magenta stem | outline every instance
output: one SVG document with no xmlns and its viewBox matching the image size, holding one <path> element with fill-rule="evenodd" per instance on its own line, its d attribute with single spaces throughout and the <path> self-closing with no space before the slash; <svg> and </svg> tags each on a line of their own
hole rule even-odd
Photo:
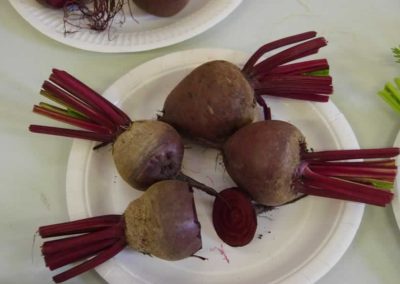
<svg viewBox="0 0 400 284">
<path fill-rule="evenodd" d="M 68 115 L 63 114 L 59 112 L 52 111 L 46 108 L 39 106 L 35 105 L 33 109 L 34 114 L 35 113 L 40 114 L 53 119 L 70 124 L 74 126 L 94 132 L 99 133 L 111 133 L 110 129 L 107 128 L 101 125 L 100 125 L 93 123 L 86 119 L 83 119 L 72 117 Z"/>
<path fill-rule="evenodd" d="M 68 270 L 53 277 L 53 279 L 56 283 L 60 283 L 65 281 L 76 276 L 93 268 L 103 263 L 117 254 L 122 250 L 123 250 L 126 245 L 126 241 L 124 237 L 123 237 L 113 245 L 107 249 L 101 252 L 96 256 L 91 259 L 76 266 Z"/>
<path fill-rule="evenodd" d="M 244 66 L 242 70 L 245 74 L 248 74 L 250 70 L 262 56 L 266 53 L 281 47 L 299 42 L 310 39 L 316 36 L 316 32 L 312 31 L 308 32 L 307 32 L 280 39 L 266 44 L 260 47 L 248 60 Z"/>
<path fill-rule="evenodd" d="M 343 180 L 336 178 L 328 177 L 315 173 L 307 167 L 303 170 L 302 178 L 303 186 L 298 188 L 302 193 L 345 200 L 361 202 L 363 203 L 380 206 L 384 206 L 391 202 L 393 198 L 393 194 L 387 191 L 381 190 L 371 186 Z"/>
<path fill-rule="evenodd" d="M 34 125 L 30 125 L 29 128 L 30 131 L 35 133 L 48 134 L 57 136 L 61 136 L 82 139 L 96 141 L 108 143 L 112 142 L 114 139 L 114 135 L 110 134 L 90 132 L 91 131 L 77 130 L 69 129 L 56 127 L 46 126 Z"/>
<path fill-rule="evenodd" d="M 321 37 L 320 38 L 316 38 L 289 48 L 270 57 L 266 59 L 255 65 L 250 74 L 249 73 L 250 77 L 254 77 L 258 78 L 263 76 L 268 73 L 275 68 L 280 65 L 303 57 L 317 53 L 319 49 L 327 44 L 326 40 Z"/>
<path fill-rule="evenodd" d="M 92 108 L 88 105 L 82 101 L 76 98 L 72 95 L 66 92 L 55 85 L 47 81 L 45 81 L 42 86 L 43 89 L 53 95 L 57 99 L 62 101 L 71 108 L 76 110 L 82 113 L 86 116 L 92 120 L 105 127 L 111 130 L 115 130 L 118 126 L 113 123 L 109 118 L 99 111 Z"/>
<path fill-rule="evenodd" d="M 257 83 L 254 88 L 256 95 L 267 95 L 291 98 L 314 101 L 326 101 L 330 99 L 326 95 L 331 95 L 333 91 L 332 82 L 332 78 L 329 76 L 315 76 L 293 75 L 278 76 L 274 75 L 275 76 L 267 76 Z"/>
<path fill-rule="evenodd" d="M 266 103 L 263 97 L 259 95 L 256 95 L 256 100 L 258 104 L 262 107 L 263 111 L 264 120 L 271 120 L 272 118 L 271 110 L 270 109 Z"/>
<path fill-rule="evenodd" d="M 60 239 L 44 242 L 42 247 L 42 251 L 43 255 L 48 255 L 58 253 L 65 250 L 72 249 L 79 249 L 91 243 L 103 240 L 112 239 L 117 239 L 124 235 L 124 229 L 122 225 L 115 225 L 108 228 L 102 230 L 81 235 L 77 236 Z"/>
<path fill-rule="evenodd" d="M 329 69 L 329 65 L 327 60 L 325 59 L 315 59 L 317 60 L 312 60 L 301 62 L 288 64 L 280 66 L 278 66 L 270 71 L 267 75 L 301 75 L 305 73 Z"/>
<path fill-rule="evenodd" d="M 126 114 L 88 86 L 71 75 L 64 71 L 53 69 L 53 73 L 50 77 L 50 80 L 57 83 L 61 87 L 78 97 L 82 100 L 88 102 L 92 105 L 96 106 L 98 110 L 102 111 L 117 125 L 125 125 L 130 124 L 131 120 Z"/>
<path fill-rule="evenodd" d="M 45 226 L 41 226 L 38 231 L 40 236 L 43 238 L 45 238 L 66 235 L 83 233 L 95 231 L 109 227 L 118 223 L 122 221 L 122 215 L 105 215 L 83 219 Z"/>
<path fill-rule="evenodd" d="M 393 182 L 396 176 L 396 170 L 394 169 L 366 167 L 352 166 L 346 166 L 324 165 L 309 165 L 310 170 L 314 172 L 325 176 L 344 177 L 365 178 L 369 178 L 376 179 Z"/>
<path fill-rule="evenodd" d="M 54 270 L 61 267 L 74 262 L 79 261 L 94 255 L 105 249 L 109 247 L 115 243 L 115 239 L 109 239 L 86 245 L 78 249 L 65 251 L 56 254 L 48 255 L 44 257 L 46 265 L 50 270 Z"/>
<path fill-rule="evenodd" d="M 361 161 L 350 162 L 346 161 L 342 162 L 334 161 L 310 161 L 309 164 L 311 165 L 332 166 L 345 166 L 364 167 L 368 167 L 377 168 L 377 167 L 381 169 L 385 168 L 386 169 L 393 169 L 393 170 L 397 169 L 395 159 L 381 159 L 383 160 Z"/>
<path fill-rule="evenodd" d="M 266 94 L 260 90 L 261 91 L 256 92 L 257 97 L 258 96 L 265 95 L 275 96 L 285 98 L 293 99 L 297 100 L 301 100 L 317 102 L 328 102 L 329 100 L 329 96 L 316 94 L 293 94 L 289 93 L 277 94 Z"/>
<path fill-rule="evenodd" d="M 384 148 L 380 149 L 365 149 L 343 150 L 322 151 L 316 152 L 310 152 L 302 153 L 302 157 L 301 157 L 303 161 L 311 161 L 315 160 L 320 161 L 335 161 L 339 160 L 362 159 L 377 159 L 392 158 L 400 154 L 400 148 Z"/>
</svg>

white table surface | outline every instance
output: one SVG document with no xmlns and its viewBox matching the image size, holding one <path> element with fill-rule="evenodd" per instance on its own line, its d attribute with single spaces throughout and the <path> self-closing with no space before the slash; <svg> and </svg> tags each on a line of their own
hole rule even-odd
<svg viewBox="0 0 400 284">
<path fill-rule="evenodd" d="M 67 160 L 71 145 L 71 140 L 30 134 L 26 129 L 30 123 L 44 123 L 48 120 L 32 113 L 31 108 L 38 100 L 37 94 L 42 81 L 48 76 L 52 66 L 68 70 L 100 92 L 126 72 L 144 62 L 170 52 L 201 47 L 212 47 L 236 49 L 250 53 L 265 42 L 285 36 L 314 29 L 329 40 L 329 46 L 320 53 L 329 59 L 334 80 L 335 93 L 332 99 L 350 122 L 361 146 L 366 148 L 391 146 L 399 130 L 399 117 L 375 95 L 385 82 L 400 74 L 400 64 L 395 64 L 389 48 L 400 44 L 400 2 L 392 0 L 338 0 L 334 1 L 310 0 L 245 0 L 233 14 L 215 27 L 196 37 L 171 47 L 138 53 L 114 54 L 104 54 L 85 51 L 66 46 L 49 39 L 34 29 L 17 14 L 6 0 L 1 0 L 0 7 L 0 156 L 0 214 L 0 283 L 51 283 L 51 273 L 44 267 L 38 247 L 38 239 L 33 246 L 35 230 L 41 225 L 64 221 L 68 219 L 65 200 L 65 177 Z M 351 246 L 334 268 L 317 282 L 320 284 L 355 283 L 369 284 L 382 283 L 400 283 L 400 235 L 391 206 L 384 208 L 367 207 L 359 230 Z M 67 283 L 105 283 L 93 270 Z"/>
</svg>

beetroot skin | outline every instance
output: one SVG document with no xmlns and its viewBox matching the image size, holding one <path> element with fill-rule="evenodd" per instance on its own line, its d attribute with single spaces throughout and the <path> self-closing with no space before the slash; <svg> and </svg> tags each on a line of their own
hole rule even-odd
<svg viewBox="0 0 400 284">
<path fill-rule="evenodd" d="M 211 61 L 200 66 L 194 70 L 181 81 L 171 92 L 166 99 L 164 104 L 162 120 L 172 125 L 187 135 L 203 142 L 221 144 L 238 129 L 243 126 L 252 122 L 254 115 L 254 109 L 256 105 L 253 89 L 243 75 L 238 67 L 226 61 Z"/>
<path fill-rule="evenodd" d="M 273 206 L 281 205 L 295 198 L 297 194 L 293 187 L 293 182 L 294 174 L 300 162 L 300 154 L 303 150 L 305 146 L 305 139 L 299 130 L 295 127 L 287 123 L 275 120 L 261 122 L 257 122 L 243 128 L 228 139 L 223 148 L 225 166 L 228 172 L 241 189 L 248 191 L 254 200 L 262 204 Z"/>
<path fill-rule="evenodd" d="M 253 123 L 242 128 L 230 137 L 223 147 L 224 162 L 227 171 L 240 188 L 247 191 L 256 202 L 268 206 L 278 206 L 293 201 L 302 194 L 314 195 L 344 200 L 360 202 L 380 206 L 385 206 L 391 202 L 393 194 L 390 190 L 393 186 L 397 171 L 397 167 L 394 159 L 400 152 L 400 148 L 362 149 L 339 150 L 312 152 L 307 150 L 304 136 L 296 127 L 287 122 L 274 120 L 268 120 Z M 365 159 L 356 163 L 354 159 Z"/>
<path fill-rule="evenodd" d="M 263 98 L 264 95 L 284 97 L 302 100 L 325 102 L 329 100 L 329 95 L 333 92 L 332 79 L 328 74 L 329 66 L 327 60 L 322 59 L 291 63 L 291 61 L 316 53 L 322 47 L 326 45 L 326 40 L 322 38 L 315 38 L 316 32 L 307 32 L 268 43 L 263 46 L 250 57 L 242 69 L 232 63 L 222 60 L 216 60 L 204 63 L 193 70 L 170 92 L 165 101 L 162 115 L 159 119 L 172 125 L 181 133 L 204 144 L 218 148 L 236 131 L 254 120 L 256 103 L 263 108 L 265 120 L 271 118 L 270 110 Z M 299 44 L 288 48 L 270 57 L 262 58 L 265 53 L 295 43 Z"/>
</svg>

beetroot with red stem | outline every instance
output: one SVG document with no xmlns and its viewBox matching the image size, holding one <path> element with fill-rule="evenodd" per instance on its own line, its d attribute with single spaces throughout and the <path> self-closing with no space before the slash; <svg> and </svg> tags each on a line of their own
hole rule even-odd
<svg viewBox="0 0 400 284">
<path fill-rule="evenodd" d="M 319 49 L 327 44 L 323 37 L 316 38 L 316 32 L 307 32 L 271 42 L 263 46 L 252 55 L 242 69 L 227 61 L 218 60 L 205 63 L 196 68 L 181 81 L 169 94 L 164 104 L 163 113 L 159 119 L 172 125 L 182 133 L 206 144 L 217 147 L 221 146 L 228 137 L 241 127 L 252 122 L 255 115 L 256 101 L 263 107 L 265 118 L 270 120 L 270 112 L 262 96 L 266 95 L 321 102 L 327 102 L 332 91 L 332 78 L 326 74 L 330 67 L 326 59 L 319 59 L 292 63 L 292 61 L 317 53 Z M 266 53 L 292 44 L 297 44 L 263 60 L 262 56 Z"/>
<path fill-rule="evenodd" d="M 384 206 L 391 202 L 393 195 L 388 189 L 392 188 L 397 170 L 394 159 L 399 153 L 399 148 L 348 150 L 340 150 L 313 152 L 307 151 L 305 138 L 295 126 L 283 121 L 270 120 L 257 122 L 242 128 L 229 138 L 223 147 L 224 162 L 228 173 L 241 189 L 246 190 L 256 202 L 269 206 L 277 206 L 289 202 L 294 199 L 300 194 L 307 194 Z M 355 159 L 366 159 L 363 161 L 352 161 Z"/>
<path fill-rule="evenodd" d="M 78 138 L 102 142 L 98 147 L 111 143 L 113 158 L 117 169 L 122 178 L 130 185 L 136 189 L 143 190 L 155 182 L 166 179 L 180 179 L 188 182 L 193 186 L 213 195 L 217 195 L 216 191 L 184 175 L 181 171 L 184 147 L 180 136 L 172 126 L 160 121 L 131 121 L 127 114 L 104 98 L 92 89 L 64 71 L 54 69 L 49 79 L 42 84 L 41 94 L 64 107 L 62 108 L 45 103 L 41 103 L 33 108 L 34 112 L 75 126 L 85 130 L 75 129 L 68 129 L 48 126 L 30 125 L 29 129 L 33 132 Z"/>
<path fill-rule="evenodd" d="M 139 198 L 130 203 L 123 215 L 106 215 L 58 224 L 39 227 L 39 235 L 44 238 L 65 236 L 69 237 L 44 242 L 42 249 L 46 265 L 51 270 L 57 269 L 69 264 L 79 261 L 83 262 L 53 277 L 55 283 L 60 283 L 91 269 L 113 257 L 128 245 L 132 249 L 164 259 L 173 261 L 189 257 L 202 248 L 200 225 L 197 217 L 192 190 L 186 182 L 168 180 L 159 182 L 153 185 Z"/>
</svg>

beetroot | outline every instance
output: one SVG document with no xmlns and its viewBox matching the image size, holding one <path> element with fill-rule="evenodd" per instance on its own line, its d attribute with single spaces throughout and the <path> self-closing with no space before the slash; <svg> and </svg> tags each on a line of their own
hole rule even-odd
<svg viewBox="0 0 400 284">
<path fill-rule="evenodd" d="M 69 1 L 67 0 L 38 0 L 36 1 L 42 4 L 52 8 L 59 9 L 63 7 Z"/>
<path fill-rule="evenodd" d="M 196 182 L 180 172 L 183 155 L 183 144 L 180 136 L 172 126 L 160 121 L 133 121 L 121 110 L 90 88 L 66 72 L 54 69 L 48 81 L 45 81 L 42 86 L 41 94 L 57 103 L 61 104 L 63 108 L 44 103 L 34 106 L 34 112 L 68 123 L 85 130 L 33 125 L 28 128 L 33 132 L 78 138 L 102 142 L 95 149 L 111 142 L 114 162 L 121 177 L 129 184 L 136 189 L 143 190 L 155 182 L 166 179 L 179 179 L 187 181 L 194 186 L 203 190 L 210 194 L 216 195 L 215 190 Z"/>
<path fill-rule="evenodd" d="M 189 0 L 133 0 L 134 3 L 139 7 L 148 13 L 156 16 L 163 17 L 170 17 L 178 13 L 179 12 L 188 4 Z"/>
<path fill-rule="evenodd" d="M 255 209 L 252 204 L 250 196 L 245 192 L 241 191 L 237 188 L 230 188 L 221 191 L 214 201 L 212 216 L 214 227 L 219 237 L 227 244 L 234 247 L 247 245 L 254 237 L 257 226 L 257 218 Z"/>
<path fill-rule="evenodd" d="M 227 61 L 218 60 L 205 63 L 196 68 L 181 81 L 170 93 L 165 101 L 162 115 L 159 119 L 173 125 L 180 132 L 194 139 L 215 147 L 221 146 L 228 137 L 241 127 L 252 122 L 255 115 L 256 101 L 263 107 L 265 118 L 270 120 L 270 112 L 263 98 L 264 95 L 268 95 L 313 101 L 326 102 L 333 91 L 332 86 L 332 78 L 325 73 L 329 68 L 327 60 L 323 59 L 292 63 L 295 60 L 318 52 L 320 48 L 326 45 L 326 41 L 323 37 L 315 38 L 316 32 L 308 32 L 301 34 L 281 39 L 264 45 L 251 56 L 242 69 Z M 294 43 L 299 43 L 264 60 L 260 58 L 268 52 Z"/>
<path fill-rule="evenodd" d="M 242 128 L 229 138 L 223 147 L 224 162 L 227 171 L 240 188 L 248 192 L 256 202 L 269 206 L 277 206 L 291 201 L 303 193 L 307 194 L 360 202 L 380 206 L 386 206 L 392 200 L 393 194 L 384 188 L 392 188 L 397 170 L 393 157 L 399 155 L 399 148 L 356 150 L 340 150 L 316 152 L 311 152 L 307 150 L 305 138 L 295 126 L 283 121 L 270 120 L 253 123 Z M 371 161 L 345 161 L 354 159 L 374 159 Z"/>
<path fill-rule="evenodd" d="M 53 225 L 39 227 L 39 235 L 44 238 L 74 235 L 69 237 L 44 242 L 42 249 L 46 265 L 50 270 L 54 270 L 77 261 L 85 260 L 84 262 L 53 277 L 56 283 L 62 282 L 91 269 L 117 254 L 127 245 L 137 251 L 167 260 L 179 260 L 191 256 L 202 248 L 200 225 L 198 221 L 193 196 L 193 192 L 186 182 L 168 180 L 159 182 L 153 185 L 139 198 L 130 203 L 123 215 L 106 215 Z"/>
</svg>

